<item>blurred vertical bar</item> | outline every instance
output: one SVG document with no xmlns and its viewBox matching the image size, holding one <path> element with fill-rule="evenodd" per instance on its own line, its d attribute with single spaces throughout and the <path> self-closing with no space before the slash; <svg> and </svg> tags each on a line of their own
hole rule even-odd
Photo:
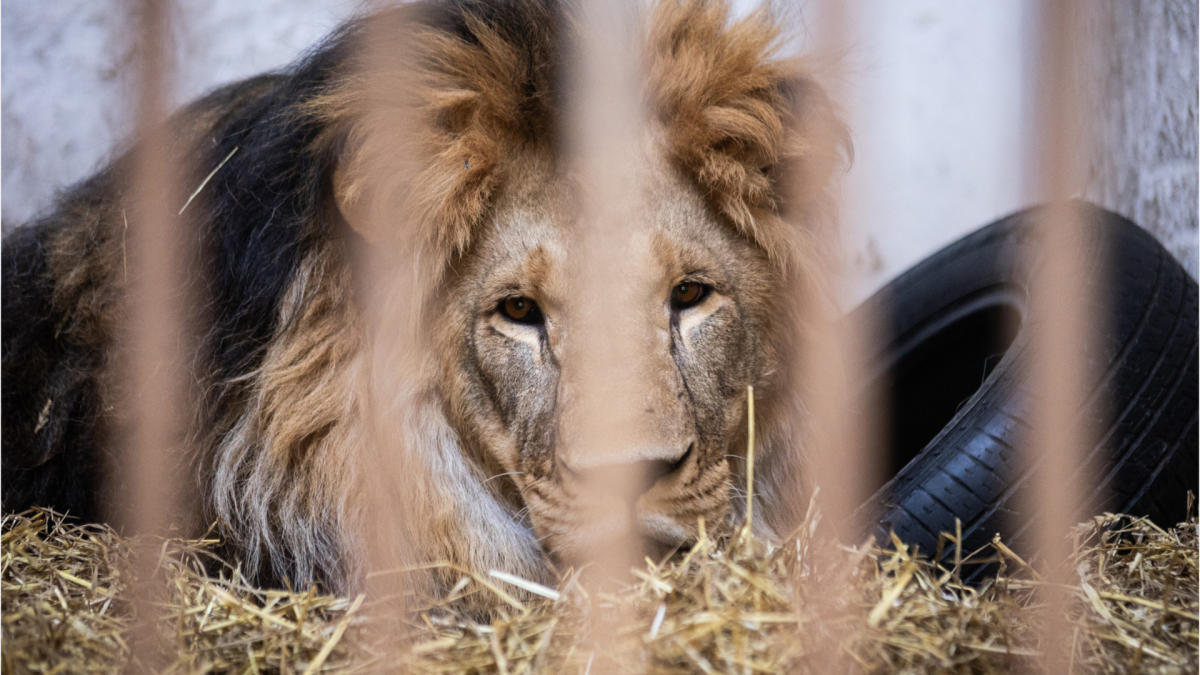
<svg viewBox="0 0 1200 675">
<path fill-rule="evenodd" d="M 839 307 L 852 271 L 845 265 L 846 224 L 840 219 L 841 185 L 835 174 L 825 217 L 811 222 L 792 222 L 798 242 L 793 251 L 793 288 L 799 340 L 793 375 L 800 408 L 807 416 L 798 425 L 798 441 L 809 475 L 803 479 L 809 490 L 794 489 L 796 495 L 810 494 L 820 522 L 817 540 L 810 547 L 813 575 L 799 579 L 800 598 L 808 602 L 817 624 L 809 633 L 810 665 L 813 672 L 840 672 L 850 667 L 841 648 L 846 637 L 843 600 L 852 594 L 851 573 L 842 545 L 862 545 L 866 540 L 869 514 L 861 509 L 878 482 L 879 462 L 875 456 L 881 431 L 880 402 L 873 388 L 858 389 L 865 380 L 869 339 L 875 339 L 873 318 L 861 314 L 842 316 Z M 850 100 L 844 88 L 847 74 L 841 65 L 848 55 L 854 10 L 840 0 L 826 0 L 815 5 L 816 15 L 809 30 L 816 39 L 814 62 L 822 65 L 818 75 L 833 102 Z M 809 131 L 818 135 L 808 140 L 814 158 L 840 157 L 842 140 L 838 129 L 817 127 Z M 813 192 L 831 187 L 797 183 L 791 187 L 793 200 L 802 203 L 814 199 Z M 806 100 L 797 100 L 797 118 L 804 119 Z M 812 172 L 799 172 L 797 180 L 812 179 Z"/>
<path fill-rule="evenodd" d="M 170 71 L 170 4 L 164 0 L 133 0 L 129 6 L 136 23 L 129 30 L 139 46 L 137 62 L 136 131 L 139 141 L 133 152 L 129 207 L 122 211 L 127 269 L 127 318 L 120 357 L 124 411 L 120 411 L 123 452 L 117 472 L 119 483 L 112 486 L 117 519 L 127 533 L 140 536 L 134 546 L 134 599 L 136 622 L 130 634 L 133 663 L 152 671 L 162 667 L 165 653 L 159 647 L 159 611 L 154 601 L 154 581 L 159 545 L 148 537 L 165 536 L 180 511 L 180 474 L 188 421 L 186 308 L 190 306 L 184 297 L 188 238 L 179 236 L 179 168 L 173 162 L 170 132 L 164 123 Z"/>
<path fill-rule="evenodd" d="M 636 495 L 627 494 L 631 487 L 644 484 L 640 465 L 606 461 L 635 439 L 624 438 L 627 431 L 638 428 L 643 405 L 639 390 L 639 347 L 647 337 L 634 332 L 638 321 L 624 321 L 632 308 L 643 306 L 633 281 L 646 273 L 626 247 L 637 234 L 632 228 L 634 210 L 645 191 L 639 186 L 637 172 L 645 163 L 645 115 L 641 92 L 641 47 L 637 3 L 622 0 L 591 0 L 581 3 L 579 19 L 564 33 L 576 41 L 561 46 L 567 58 L 567 89 L 573 93 L 568 102 L 564 166 L 577 186 L 579 217 L 572 231 L 570 284 L 573 316 L 564 369 L 569 377 L 561 431 L 566 451 L 557 458 L 561 473 L 573 474 L 577 479 L 575 504 L 588 505 L 576 563 L 591 566 L 594 579 L 604 582 L 621 577 L 640 559 L 641 543 L 628 509 Z M 615 612 L 591 612 L 593 644 L 600 647 L 618 644 L 616 633 L 630 618 Z M 600 651 L 594 667 L 613 672 L 617 666 Z"/>
<path fill-rule="evenodd" d="M 1079 413 L 1087 390 L 1086 343 L 1091 335 L 1089 311 L 1096 306 L 1085 282 L 1088 261 L 1083 259 L 1083 222 L 1065 200 L 1082 188 L 1083 150 L 1079 116 L 1083 113 L 1079 88 L 1083 85 L 1081 11 L 1083 4 L 1068 0 L 1039 4 L 1036 88 L 1035 176 L 1042 191 L 1041 197 L 1052 205 L 1039 225 L 1043 249 L 1038 260 L 1024 261 L 1032 270 L 1032 316 L 1041 318 L 1033 324 L 1033 347 L 1029 371 L 1035 405 L 1026 462 L 1032 475 L 1031 508 L 1025 509 L 1032 521 L 1032 540 L 1046 580 L 1039 590 L 1046 621 L 1039 667 L 1045 673 L 1066 673 L 1073 648 L 1072 631 L 1065 612 L 1072 595 L 1066 587 L 1074 578 L 1066 563 L 1071 553 L 1069 533 L 1081 513 L 1083 481 L 1087 480 L 1090 431 Z"/>
<path fill-rule="evenodd" d="M 360 137 L 355 159 L 343 156 L 339 161 L 364 163 L 352 169 L 364 183 L 352 214 L 344 214 L 365 237 L 351 259 L 363 293 L 365 358 L 359 365 L 360 386 L 365 394 L 364 431 L 359 448 L 362 488 L 354 497 L 356 512 L 361 515 L 366 556 L 366 588 L 371 604 L 372 634 L 368 648 L 385 652 L 380 663 L 402 663 L 404 646 L 391 638 L 401 630 L 409 610 L 409 592 L 433 591 L 409 584 L 402 569 L 413 562 L 410 547 L 412 528 L 423 527 L 417 482 L 425 479 L 419 462 L 409 462 L 412 453 L 423 451 L 403 432 L 419 423 L 421 383 L 429 364 L 422 306 L 430 290 L 430 260 L 424 258 L 409 200 L 395 200 L 393 191 L 407 191 L 413 178 L 412 152 L 418 125 L 409 95 L 417 88 L 413 15 L 399 11 L 390 2 L 376 1 L 365 5 L 372 13 L 354 59 L 355 71 L 344 76 L 359 81 L 355 134 Z"/>
</svg>

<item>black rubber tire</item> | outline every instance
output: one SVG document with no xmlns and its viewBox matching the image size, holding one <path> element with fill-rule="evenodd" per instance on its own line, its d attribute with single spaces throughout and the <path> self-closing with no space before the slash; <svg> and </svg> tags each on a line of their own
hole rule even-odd
<svg viewBox="0 0 1200 675">
<path fill-rule="evenodd" d="M 1036 221 L 1046 212 L 1035 208 L 1002 219 L 954 243 L 912 268 L 863 304 L 861 309 L 881 318 L 886 335 L 872 361 L 876 379 L 892 404 L 889 479 L 864 508 L 876 526 L 877 539 L 891 531 L 931 556 L 939 549 L 939 532 L 954 533 L 956 517 L 962 524 L 964 554 L 987 544 L 996 532 L 1020 547 L 1025 528 L 1037 514 L 1025 512 L 1022 489 L 1029 476 L 1018 454 L 1026 438 L 1030 411 L 1037 401 L 1020 366 L 1029 349 L 1030 327 L 1044 318 L 1030 315 L 1027 261 L 1039 253 Z M 1128 220 L 1088 204 L 1077 205 L 1087 222 L 1089 275 L 1099 340 L 1084 354 L 1095 389 L 1080 410 L 1098 439 L 1090 459 L 1103 477 L 1090 496 L 1089 509 L 1145 515 L 1166 526 L 1185 519 L 1187 490 L 1198 490 L 1197 382 L 1197 284 L 1154 238 Z M 946 545 L 941 558 L 951 557 L 954 547 Z"/>
</svg>

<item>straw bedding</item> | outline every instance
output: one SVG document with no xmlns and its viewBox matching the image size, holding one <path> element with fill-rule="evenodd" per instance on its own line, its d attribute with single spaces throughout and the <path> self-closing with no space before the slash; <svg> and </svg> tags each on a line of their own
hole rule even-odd
<svg viewBox="0 0 1200 675">
<path fill-rule="evenodd" d="M 770 672 L 811 670 L 813 651 L 836 645 L 838 659 L 864 671 L 1010 671 L 1035 657 L 1039 649 L 1038 573 L 1000 541 L 944 569 L 912 554 L 897 540 L 884 549 L 840 549 L 832 556 L 814 556 L 814 542 L 825 541 L 813 521 L 784 546 L 771 547 L 744 532 L 724 539 L 703 536 L 693 549 L 663 564 L 645 563 L 627 587 L 608 593 L 590 592 L 571 574 L 555 589 L 542 588 L 497 572 L 486 578 L 463 578 L 450 599 L 434 602 L 411 598 L 409 607 L 422 607 L 401 631 L 380 631 L 364 598 L 334 598 L 313 589 L 296 592 L 253 589 L 233 567 L 205 573 L 213 541 L 163 541 L 152 587 L 159 592 L 157 625 L 163 661 L 174 672 L 288 672 L 409 670 L 435 672 Z M 53 512 L 38 510 L 3 518 L 3 670 L 10 673 L 112 671 L 126 666 L 130 657 L 131 542 L 102 526 L 77 524 Z M 1076 581 L 1069 616 L 1074 625 L 1073 667 L 1084 672 L 1197 672 L 1198 611 L 1196 519 L 1165 530 L 1144 519 L 1105 514 L 1074 530 Z M 627 618 L 616 637 L 599 646 L 589 636 L 589 613 Z M 960 582 L 962 572 L 983 559 L 1000 562 L 997 580 L 973 588 Z M 493 615 L 485 621 L 456 609 L 468 595 L 494 602 Z M 817 603 L 801 593 L 848 582 L 846 596 Z M 810 608 L 821 606 L 828 613 L 817 623 Z"/>
</svg>

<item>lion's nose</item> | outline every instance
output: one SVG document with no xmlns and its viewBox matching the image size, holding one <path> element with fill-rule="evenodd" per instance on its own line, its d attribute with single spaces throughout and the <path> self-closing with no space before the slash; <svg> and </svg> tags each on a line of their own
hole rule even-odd
<svg viewBox="0 0 1200 675">
<path fill-rule="evenodd" d="M 607 491 L 629 493 L 634 498 L 646 492 L 658 483 L 679 472 L 693 453 L 694 443 L 689 442 L 682 447 L 659 447 L 639 448 L 632 452 L 589 458 L 581 458 L 570 461 L 560 460 L 560 465 L 566 475 L 574 482 L 579 482 Z"/>
</svg>

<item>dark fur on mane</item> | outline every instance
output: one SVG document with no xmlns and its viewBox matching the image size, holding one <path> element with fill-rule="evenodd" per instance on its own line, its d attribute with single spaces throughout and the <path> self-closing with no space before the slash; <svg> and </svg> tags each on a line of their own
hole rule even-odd
<svg viewBox="0 0 1200 675">
<path fill-rule="evenodd" d="M 257 369 L 279 328 L 281 300 L 305 257 L 356 236 L 339 217 L 331 200 L 330 177 L 341 142 L 316 143 L 331 132 L 327 121 L 311 114 L 311 104 L 346 80 L 370 22 L 365 19 L 349 22 L 290 69 L 222 87 L 174 115 L 168 124 L 196 183 L 228 157 L 181 222 L 193 228 L 200 248 L 191 276 L 194 297 L 203 297 L 206 328 L 195 374 L 202 377 L 203 410 L 198 416 L 211 440 L 226 434 L 254 385 L 244 377 Z M 107 371 L 123 286 L 115 256 L 132 150 L 93 177 L 65 191 L 52 213 L 15 231 L 5 239 L 3 249 L 3 510 L 10 513 L 35 505 L 52 506 L 88 521 L 112 516 L 109 473 L 114 386 Z M 476 29 L 486 25 L 518 45 L 526 35 L 552 29 L 542 20 L 557 15 L 556 5 L 546 2 L 462 0 L 422 4 L 393 12 L 395 18 L 422 23 L 428 30 L 477 46 Z M 264 561 L 259 580 L 278 583 L 269 561 Z"/>
<path fill-rule="evenodd" d="M 206 401 L 199 416 L 215 436 L 223 432 L 252 383 L 236 380 L 257 368 L 278 326 L 280 301 L 301 259 L 317 246 L 348 236 L 336 219 L 317 216 L 328 207 L 328 171 L 334 158 L 311 152 L 312 139 L 321 131 L 299 108 L 335 80 L 354 40 L 352 27 L 335 34 L 329 42 L 286 72 L 256 77 L 218 89 L 186 107 L 168 121 L 178 159 L 185 162 L 194 185 L 232 153 L 179 223 L 193 230 L 199 248 L 188 274 L 193 298 L 204 298 L 202 352 L 194 367 Z M 107 370 L 120 311 L 123 282 L 119 251 L 132 149 L 101 172 L 64 192 L 52 213 L 6 236 L 3 248 L 3 458 L 3 508 L 7 513 L 35 505 L 51 506 L 86 520 L 104 520 L 112 515 L 109 475 L 115 386 Z"/>
</svg>

